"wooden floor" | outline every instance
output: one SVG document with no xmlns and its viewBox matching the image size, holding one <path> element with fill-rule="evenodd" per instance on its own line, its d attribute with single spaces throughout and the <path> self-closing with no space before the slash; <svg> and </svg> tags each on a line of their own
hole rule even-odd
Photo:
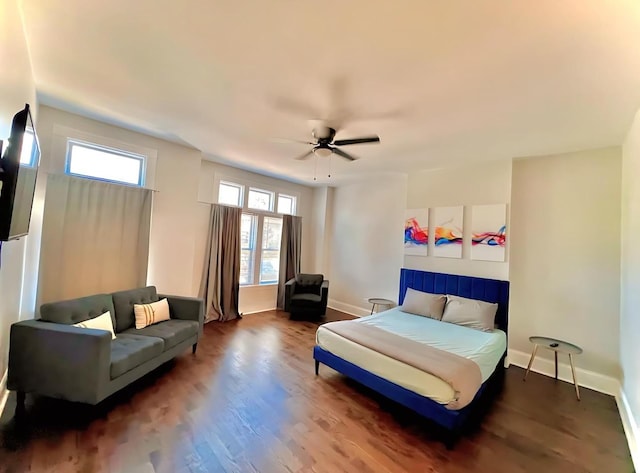
<svg viewBox="0 0 640 473">
<path fill-rule="evenodd" d="M 419 472 L 564 473 L 597 472 L 616 473 L 634 471 L 614 399 L 582 388 L 582 402 L 575 400 L 573 386 L 532 373 L 525 384 L 521 368 L 508 368 L 504 389 L 478 429 L 462 439 L 454 451 L 447 451 L 433 426 L 322 365 L 319 377 L 314 376 L 311 354 L 317 323 L 289 321 L 284 313 L 269 312 L 247 316 L 238 322 L 208 324 L 195 356 L 188 352 L 95 408 L 28 396 L 28 423 L 17 426 L 11 417 L 16 402 L 12 393 L 0 421 L 0 471 L 100 472 L 150 473 L 155 472 Z M 332 311 L 329 318 L 347 317 Z"/>
</svg>

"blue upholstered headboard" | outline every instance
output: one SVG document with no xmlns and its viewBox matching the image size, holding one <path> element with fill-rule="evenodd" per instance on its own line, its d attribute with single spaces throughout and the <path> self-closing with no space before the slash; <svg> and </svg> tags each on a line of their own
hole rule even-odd
<svg viewBox="0 0 640 473">
<path fill-rule="evenodd" d="M 509 282 L 505 281 L 438 273 L 402 268 L 401 272 L 399 298 L 399 304 L 403 303 L 407 287 L 426 292 L 440 294 L 449 294 L 498 304 L 495 323 L 498 328 L 507 332 L 508 320 Z"/>
</svg>

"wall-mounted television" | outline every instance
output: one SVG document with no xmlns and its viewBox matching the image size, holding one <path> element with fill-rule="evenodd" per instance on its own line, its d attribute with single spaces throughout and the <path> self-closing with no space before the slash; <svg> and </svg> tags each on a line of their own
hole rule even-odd
<svg viewBox="0 0 640 473">
<path fill-rule="evenodd" d="M 28 234 L 40 156 L 40 149 L 29 106 L 27 103 L 25 108 L 17 113 L 13 118 L 10 136 L 5 150 L 0 161 L 0 241 L 5 241 L 17 239 Z"/>
</svg>

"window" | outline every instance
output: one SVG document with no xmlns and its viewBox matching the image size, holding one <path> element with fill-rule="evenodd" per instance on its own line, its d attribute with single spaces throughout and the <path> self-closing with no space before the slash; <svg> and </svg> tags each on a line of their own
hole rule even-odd
<svg viewBox="0 0 640 473">
<path fill-rule="evenodd" d="M 254 269 L 257 228 L 258 219 L 256 215 L 247 214 L 243 213 L 241 219 L 241 233 L 240 244 L 241 248 L 240 269 L 240 276 L 239 281 L 241 285 L 249 285 L 254 283 Z"/>
<path fill-rule="evenodd" d="M 273 207 L 274 193 L 269 191 L 252 188 L 249 189 L 248 201 L 247 206 L 252 209 L 258 210 L 269 211 L 273 211 Z"/>
<path fill-rule="evenodd" d="M 229 205 L 241 207 L 243 206 L 243 186 L 233 183 L 221 181 L 219 186 L 218 201 L 219 204 Z"/>
<path fill-rule="evenodd" d="M 37 155 L 37 147 L 34 147 L 34 135 L 32 131 L 26 130 L 23 136 L 23 140 L 20 159 L 20 165 L 29 167 L 33 167 L 37 164 L 35 162 Z"/>
<path fill-rule="evenodd" d="M 295 215 L 295 210 L 296 198 L 292 196 L 282 194 L 278 194 L 278 203 L 277 212 L 281 214 Z"/>
<path fill-rule="evenodd" d="M 259 278 L 260 284 L 270 284 L 278 282 L 278 277 L 280 261 L 280 248 L 282 229 L 282 219 L 273 217 L 264 217 L 262 236 L 261 261 L 260 273 Z"/>
<path fill-rule="evenodd" d="M 68 144 L 67 163 L 66 173 L 73 175 L 139 186 L 143 186 L 145 156 L 139 155 L 127 152 L 69 140 Z"/>
</svg>

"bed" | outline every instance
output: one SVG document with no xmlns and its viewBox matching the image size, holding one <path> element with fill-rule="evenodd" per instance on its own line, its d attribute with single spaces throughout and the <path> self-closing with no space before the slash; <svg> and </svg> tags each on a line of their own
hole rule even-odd
<svg viewBox="0 0 640 473">
<path fill-rule="evenodd" d="M 386 397 L 409 408 L 443 427 L 448 433 L 445 439 L 448 447 L 452 447 L 472 417 L 484 409 L 497 391 L 503 376 L 507 342 L 509 283 L 505 281 L 437 273 L 402 268 L 401 273 L 398 303 L 402 304 L 408 288 L 435 294 L 447 294 L 498 304 L 495 320 L 496 329 L 490 332 L 484 332 L 402 312 L 397 308 L 357 320 L 359 330 L 365 325 L 380 329 L 406 341 L 408 347 L 420 348 L 419 344 L 453 353 L 472 361 L 477 365 L 481 377 L 476 392 L 458 409 L 454 401 L 455 393 L 450 384 L 411 363 L 401 356 L 388 356 L 383 349 L 377 350 L 375 345 L 363 346 L 339 331 L 321 325 L 317 331 L 314 352 L 316 375 L 321 363 L 374 390 Z"/>
</svg>

